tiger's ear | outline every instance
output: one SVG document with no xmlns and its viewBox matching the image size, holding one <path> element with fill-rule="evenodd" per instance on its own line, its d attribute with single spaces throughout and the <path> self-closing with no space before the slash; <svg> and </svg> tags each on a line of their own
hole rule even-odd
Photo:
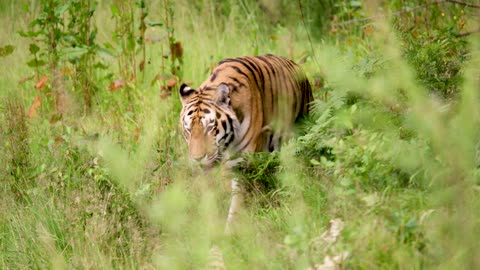
<svg viewBox="0 0 480 270">
<path fill-rule="evenodd" d="M 186 102 L 188 97 L 195 92 L 195 90 L 191 88 L 187 85 L 184 82 L 180 87 L 179 92 L 182 103 L 183 104 L 187 103 Z"/>
<path fill-rule="evenodd" d="M 225 105 L 229 105 L 230 103 L 230 91 L 227 85 L 223 83 L 217 87 L 216 94 L 216 103 L 220 106 Z"/>
</svg>

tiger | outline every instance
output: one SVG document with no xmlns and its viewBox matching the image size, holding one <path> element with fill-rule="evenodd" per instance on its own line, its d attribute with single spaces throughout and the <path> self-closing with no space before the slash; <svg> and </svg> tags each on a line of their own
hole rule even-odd
<svg viewBox="0 0 480 270">
<path fill-rule="evenodd" d="M 191 88 L 185 84 L 181 85 L 179 91 L 182 104 L 182 109 L 180 115 L 180 122 L 183 129 L 183 135 L 188 144 L 191 158 L 208 167 L 221 160 L 225 157 L 225 153 L 229 150 L 230 155 L 240 152 L 253 152 L 266 151 L 270 152 L 279 150 L 284 131 L 294 123 L 308 114 L 313 97 L 310 84 L 303 70 L 292 61 L 283 57 L 268 54 L 261 56 L 251 56 L 225 59 L 220 61 L 207 80 L 196 89 Z M 279 120 L 284 127 L 274 128 L 279 126 Z"/>
<path fill-rule="evenodd" d="M 227 167 L 232 167 L 243 159 L 241 158 L 231 160 L 236 154 L 266 151 L 271 152 L 279 150 L 282 142 L 289 134 L 293 124 L 308 115 L 313 98 L 311 86 L 302 68 L 291 60 L 283 57 L 269 54 L 258 56 L 246 56 L 221 60 L 208 77 L 197 89 L 192 88 L 186 84 L 182 84 L 179 89 L 179 94 L 182 105 L 180 120 L 184 137 L 188 145 L 190 157 L 200 163 L 206 168 L 211 168 L 215 164 L 224 161 Z M 227 224 L 236 210 L 234 204 L 233 196 Z M 242 190 L 239 184 L 235 179 L 232 183 L 232 190 Z"/>
</svg>

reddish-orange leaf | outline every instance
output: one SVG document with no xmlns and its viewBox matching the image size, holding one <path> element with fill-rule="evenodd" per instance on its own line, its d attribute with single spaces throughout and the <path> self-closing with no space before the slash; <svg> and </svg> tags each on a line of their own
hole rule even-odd
<svg viewBox="0 0 480 270">
<path fill-rule="evenodd" d="M 67 76 L 72 76 L 73 74 L 73 73 L 72 69 L 68 68 L 69 67 L 64 67 L 60 72 L 62 75 Z"/>
<path fill-rule="evenodd" d="M 141 133 L 141 129 L 140 127 L 136 127 L 134 131 L 134 134 L 133 139 L 135 143 L 137 143 L 139 139 Z"/>
<path fill-rule="evenodd" d="M 177 81 L 175 78 L 173 78 L 169 80 L 167 86 L 170 91 L 175 85 Z"/>
<path fill-rule="evenodd" d="M 317 78 L 314 79 L 313 84 L 315 88 L 319 88 L 318 89 L 323 87 L 323 81 L 322 79 L 317 77 Z"/>
<path fill-rule="evenodd" d="M 163 74 L 157 74 L 155 78 L 155 80 L 164 81 L 169 80 L 167 79 L 171 78 L 171 75 Z"/>
<path fill-rule="evenodd" d="M 364 34 L 367 35 L 367 36 L 372 34 L 374 30 L 374 29 L 373 25 L 370 25 L 366 26 L 364 30 Z"/>
<path fill-rule="evenodd" d="M 160 95 L 160 99 L 164 100 L 168 98 L 170 95 L 170 93 L 166 92 L 162 92 Z"/>
<path fill-rule="evenodd" d="M 413 37 L 418 38 L 419 36 L 419 34 L 417 30 L 415 29 L 411 32 Z"/>
<path fill-rule="evenodd" d="M 29 117 L 31 118 L 35 117 L 36 113 L 36 111 L 41 104 L 40 96 L 38 94 L 37 97 L 36 95 L 32 104 L 29 109 L 28 114 Z"/>
<path fill-rule="evenodd" d="M 60 143 L 64 143 L 65 141 L 66 140 L 59 136 L 56 136 L 54 139 L 54 142 L 58 144 Z"/>
<path fill-rule="evenodd" d="M 47 76 L 44 76 L 36 83 L 35 87 L 36 89 L 40 89 L 44 86 L 45 82 L 49 79 L 48 78 Z"/>
<path fill-rule="evenodd" d="M 53 124 L 61 120 L 62 118 L 62 114 L 55 113 L 57 114 L 53 114 L 51 117 L 49 122 L 51 123 L 49 124 Z"/>
<path fill-rule="evenodd" d="M 173 60 L 174 59 L 182 58 L 183 54 L 183 47 L 180 41 L 177 41 L 177 42 L 170 44 L 170 49 Z"/>
<path fill-rule="evenodd" d="M 163 100 L 169 97 L 171 93 L 172 92 L 168 90 L 167 87 L 163 86 L 161 86 L 160 89 L 160 98 Z"/>
<path fill-rule="evenodd" d="M 117 80 L 116 80 L 109 85 L 109 90 L 113 92 L 121 88 L 125 85 L 125 81 L 121 79 Z"/>
</svg>

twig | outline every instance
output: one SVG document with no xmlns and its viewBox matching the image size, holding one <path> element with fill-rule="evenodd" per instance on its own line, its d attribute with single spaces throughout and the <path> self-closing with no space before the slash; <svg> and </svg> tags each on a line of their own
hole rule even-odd
<svg viewBox="0 0 480 270">
<path fill-rule="evenodd" d="M 429 3 L 410 8 L 408 8 L 389 14 L 385 14 L 377 15 L 365 18 L 355 19 L 338 23 L 334 24 L 334 26 L 343 26 L 362 22 L 369 21 L 390 16 L 395 16 L 416 11 L 416 10 L 423 9 L 427 7 L 432 5 L 436 5 L 447 2 L 449 0 L 438 0 Z"/>
<path fill-rule="evenodd" d="M 480 9 L 480 5 L 471 3 L 467 3 L 462 1 L 454 0 L 438 0 L 429 3 L 410 8 L 408 8 L 389 14 L 385 14 L 377 15 L 365 18 L 355 19 L 337 23 L 333 24 L 335 26 L 344 26 L 363 22 L 370 21 L 391 16 L 396 16 L 401 15 L 405 13 L 408 13 L 434 5 L 437 5 L 445 3 L 450 3 L 462 5 L 467 7 L 476 8 Z"/>
<path fill-rule="evenodd" d="M 461 1 L 455 0 L 446 0 L 446 2 L 458 4 L 468 7 L 480 9 L 480 5 L 478 4 L 469 3 Z"/>
<path fill-rule="evenodd" d="M 463 37 L 467 36 L 471 34 L 479 33 L 480 31 L 480 29 L 475 30 L 462 33 L 457 34 L 454 36 L 459 37 Z"/>
<path fill-rule="evenodd" d="M 313 43 L 311 39 L 310 32 L 307 27 L 305 20 L 304 14 L 303 11 L 303 7 L 301 2 L 303 1 L 299 0 L 298 1 L 300 12 L 302 19 L 303 24 L 307 33 L 307 35 L 310 45 L 312 51 L 312 55 L 316 65 L 320 70 L 320 66 L 318 62 L 315 54 L 315 50 L 313 46 Z"/>
</svg>

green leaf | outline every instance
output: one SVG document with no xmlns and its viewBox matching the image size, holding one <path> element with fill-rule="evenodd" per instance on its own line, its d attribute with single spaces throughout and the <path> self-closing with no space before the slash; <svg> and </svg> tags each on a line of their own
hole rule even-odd
<svg viewBox="0 0 480 270">
<path fill-rule="evenodd" d="M 30 37 L 31 36 L 30 33 L 32 32 L 18 31 L 18 34 L 22 37 Z"/>
<path fill-rule="evenodd" d="M 113 4 L 113 6 L 112 4 L 110 8 L 111 10 L 112 16 L 115 17 L 119 15 L 119 10 L 117 6 Z"/>
<path fill-rule="evenodd" d="M 78 59 L 82 57 L 84 55 L 88 53 L 88 48 L 82 47 L 72 47 L 70 48 L 66 48 L 61 50 L 60 53 L 60 57 L 64 59 L 71 60 Z"/>
<path fill-rule="evenodd" d="M 416 229 L 417 225 L 417 222 L 415 218 L 410 218 L 406 224 L 405 225 L 406 228 L 410 230 L 412 230 Z"/>
<path fill-rule="evenodd" d="M 89 36 L 89 43 L 92 44 L 96 42 L 94 42 L 97 35 L 98 30 L 96 28 L 92 30 Z"/>
<path fill-rule="evenodd" d="M 146 23 L 147 25 L 148 26 L 150 27 L 163 26 L 163 23 L 159 22 L 148 22 Z"/>
<path fill-rule="evenodd" d="M 350 6 L 353 7 L 361 7 L 362 5 L 361 1 L 355 0 L 351 1 L 350 2 Z"/>
<path fill-rule="evenodd" d="M 341 185 L 345 187 L 347 187 L 351 185 L 352 183 L 351 179 L 344 177 L 340 182 Z"/>
<path fill-rule="evenodd" d="M 377 194 L 373 193 L 374 194 L 369 194 L 362 197 L 361 199 L 368 207 L 372 207 L 379 202 L 379 198 L 378 198 Z"/>
<path fill-rule="evenodd" d="M 13 53 L 13 52 L 15 48 L 15 47 L 11 45 L 7 45 L 3 47 L 0 47 L 0 57 L 5 57 Z"/>
<path fill-rule="evenodd" d="M 310 162 L 312 165 L 316 166 L 321 165 L 321 163 L 315 159 L 311 159 Z"/>
<path fill-rule="evenodd" d="M 105 43 L 104 46 L 106 47 L 99 47 L 98 50 L 99 55 L 104 57 L 106 56 L 113 57 L 117 57 L 118 55 L 115 50 L 115 48 L 108 43 Z"/>
<path fill-rule="evenodd" d="M 131 52 L 135 50 L 135 40 L 133 35 L 129 35 L 127 38 L 127 47 L 126 49 Z"/>
<path fill-rule="evenodd" d="M 136 3 L 137 6 L 142 9 L 146 8 L 146 5 L 144 0 L 137 0 Z"/>
<path fill-rule="evenodd" d="M 298 241 L 295 237 L 291 235 L 287 235 L 284 239 L 284 244 L 289 245 L 287 246 L 292 246 L 296 244 Z"/>
<path fill-rule="evenodd" d="M 28 62 L 27 63 L 28 66 L 33 68 L 43 66 L 47 63 L 46 62 L 42 60 L 33 59 Z"/>
<path fill-rule="evenodd" d="M 35 55 L 38 51 L 39 53 L 40 48 L 35 44 L 33 43 L 29 45 L 29 51 L 33 54 Z"/>
<path fill-rule="evenodd" d="M 93 67 L 98 69 L 107 70 L 108 68 L 108 66 L 100 62 L 96 62 L 98 63 L 95 63 Z"/>
<path fill-rule="evenodd" d="M 23 37 L 37 37 L 41 35 L 46 33 L 47 32 L 43 29 L 38 30 L 40 31 L 31 31 L 25 32 L 21 31 L 17 32 Z"/>
<path fill-rule="evenodd" d="M 63 41 L 67 42 L 68 43 L 73 44 L 77 43 L 77 39 L 76 36 L 75 36 L 71 34 L 67 34 L 63 36 Z"/>
<path fill-rule="evenodd" d="M 58 6 L 56 7 L 54 12 L 57 17 L 62 15 L 69 7 L 70 6 L 70 2 L 67 2 L 67 4 L 60 6 Z"/>
<path fill-rule="evenodd" d="M 352 195 L 356 193 L 356 190 L 352 188 L 348 189 L 345 191 L 346 196 L 347 195 Z"/>
</svg>

